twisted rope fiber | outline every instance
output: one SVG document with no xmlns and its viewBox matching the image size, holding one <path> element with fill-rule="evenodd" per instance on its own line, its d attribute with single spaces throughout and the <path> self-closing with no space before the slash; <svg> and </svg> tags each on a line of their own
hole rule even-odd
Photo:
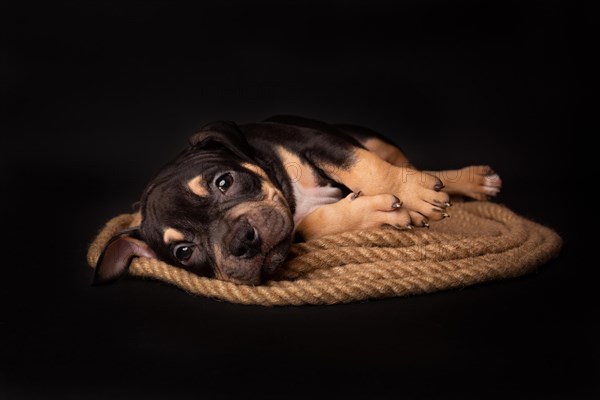
<svg viewBox="0 0 600 400">
<path fill-rule="evenodd" d="M 136 276 L 155 279 L 175 285 L 193 294 L 211 297 L 236 303 L 271 306 L 280 305 L 331 304 L 424 293 L 470 285 L 490 280 L 507 278 L 526 274 L 557 255 L 563 242 L 554 231 L 517 215 L 503 206 L 485 202 L 457 203 L 452 209 L 452 218 L 433 224 L 431 230 L 419 229 L 403 231 L 388 229 L 348 232 L 294 245 L 288 260 L 275 277 L 259 286 L 240 285 L 199 276 L 157 260 L 144 258 L 134 258 L 128 272 Z M 134 214 L 123 214 L 110 220 L 91 244 L 88 253 L 88 264 L 94 266 L 104 246 L 115 233 L 130 226 L 134 219 Z"/>
</svg>

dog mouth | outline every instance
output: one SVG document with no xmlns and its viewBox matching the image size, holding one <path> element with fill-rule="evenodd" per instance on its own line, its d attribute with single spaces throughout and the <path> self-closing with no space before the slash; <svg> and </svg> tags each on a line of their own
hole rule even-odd
<svg viewBox="0 0 600 400">
<path fill-rule="evenodd" d="M 222 273 L 221 278 L 235 283 L 256 285 L 273 274 L 285 261 L 289 252 L 292 242 L 293 222 L 290 210 L 279 202 L 263 202 L 245 208 L 243 213 L 237 214 L 235 220 L 235 229 L 223 238 L 223 247 L 230 247 L 229 256 L 223 259 L 219 269 Z"/>
<path fill-rule="evenodd" d="M 277 269 L 280 266 L 285 262 L 287 255 L 291 246 L 291 239 L 286 238 L 274 246 L 265 256 L 262 266 L 262 271 L 263 277 L 267 277 L 273 274 Z"/>
<path fill-rule="evenodd" d="M 275 209 L 269 212 L 269 217 L 261 222 L 250 221 L 254 227 L 262 241 L 261 252 L 264 256 L 261 269 L 264 274 L 269 275 L 273 273 L 285 260 L 291 246 L 291 236 L 293 226 L 291 222 L 291 218 L 286 215 L 280 210 Z"/>
</svg>

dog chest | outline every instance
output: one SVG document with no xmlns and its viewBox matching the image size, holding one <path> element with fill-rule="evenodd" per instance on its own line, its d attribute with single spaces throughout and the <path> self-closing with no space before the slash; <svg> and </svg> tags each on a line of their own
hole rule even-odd
<svg viewBox="0 0 600 400">
<path fill-rule="evenodd" d="M 342 191 L 338 188 L 330 186 L 315 186 L 305 187 L 299 182 L 293 182 L 293 191 L 296 204 L 296 208 L 294 216 L 294 223 L 297 227 L 304 217 L 312 212 L 317 208 L 321 206 L 337 202 L 342 198 Z"/>
</svg>

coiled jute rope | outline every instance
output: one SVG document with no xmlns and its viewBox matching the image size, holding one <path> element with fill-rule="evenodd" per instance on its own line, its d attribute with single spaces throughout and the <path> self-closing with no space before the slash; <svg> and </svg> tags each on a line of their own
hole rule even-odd
<svg viewBox="0 0 600 400">
<path fill-rule="evenodd" d="M 505 207 L 487 202 L 456 203 L 452 208 L 452 217 L 431 225 L 431 229 L 396 230 L 391 228 L 351 232 L 329 236 L 293 246 L 289 259 L 274 278 L 259 286 L 240 285 L 199 276 L 157 260 L 144 258 L 134 258 L 128 273 L 140 277 L 157 279 L 177 286 L 191 293 L 237 303 L 269 306 L 280 305 L 331 304 L 431 292 L 465 286 L 491 280 L 518 276 L 529 272 L 557 255 L 563 242 L 553 230 L 519 216 Z M 104 246 L 115 233 L 130 226 L 135 218 L 135 214 L 124 214 L 111 219 L 94 240 L 88 251 L 88 264 L 94 266 Z"/>
</svg>

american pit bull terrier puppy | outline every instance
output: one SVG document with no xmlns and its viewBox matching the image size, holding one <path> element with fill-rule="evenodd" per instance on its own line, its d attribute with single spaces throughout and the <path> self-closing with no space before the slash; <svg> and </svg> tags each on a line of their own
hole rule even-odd
<svg viewBox="0 0 600 400">
<path fill-rule="evenodd" d="M 451 171 L 423 172 L 413 167 L 400 149 L 380 135 L 365 128 L 349 125 L 333 125 L 300 117 L 276 116 L 262 122 L 239 125 L 221 121 L 208 124 L 190 138 L 190 144 L 174 161 L 164 167 L 147 186 L 141 197 L 138 226 L 120 233 L 109 242 L 98 262 L 94 278 L 95 284 L 114 281 L 125 273 L 132 257 L 141 256 L 156 258 L 198 274 L 242 284 L 258 284 L 284 262 L 293 241 L 308 240 L 345 231 L 370 229 L 388 225 L 401 229 L 428 227 L 431 222 L 449 217 L 450 195 L 459 195 L 485 201 L 500 192 L 501 180 L 488 166 L 473 166 Z"/>
</svg>

